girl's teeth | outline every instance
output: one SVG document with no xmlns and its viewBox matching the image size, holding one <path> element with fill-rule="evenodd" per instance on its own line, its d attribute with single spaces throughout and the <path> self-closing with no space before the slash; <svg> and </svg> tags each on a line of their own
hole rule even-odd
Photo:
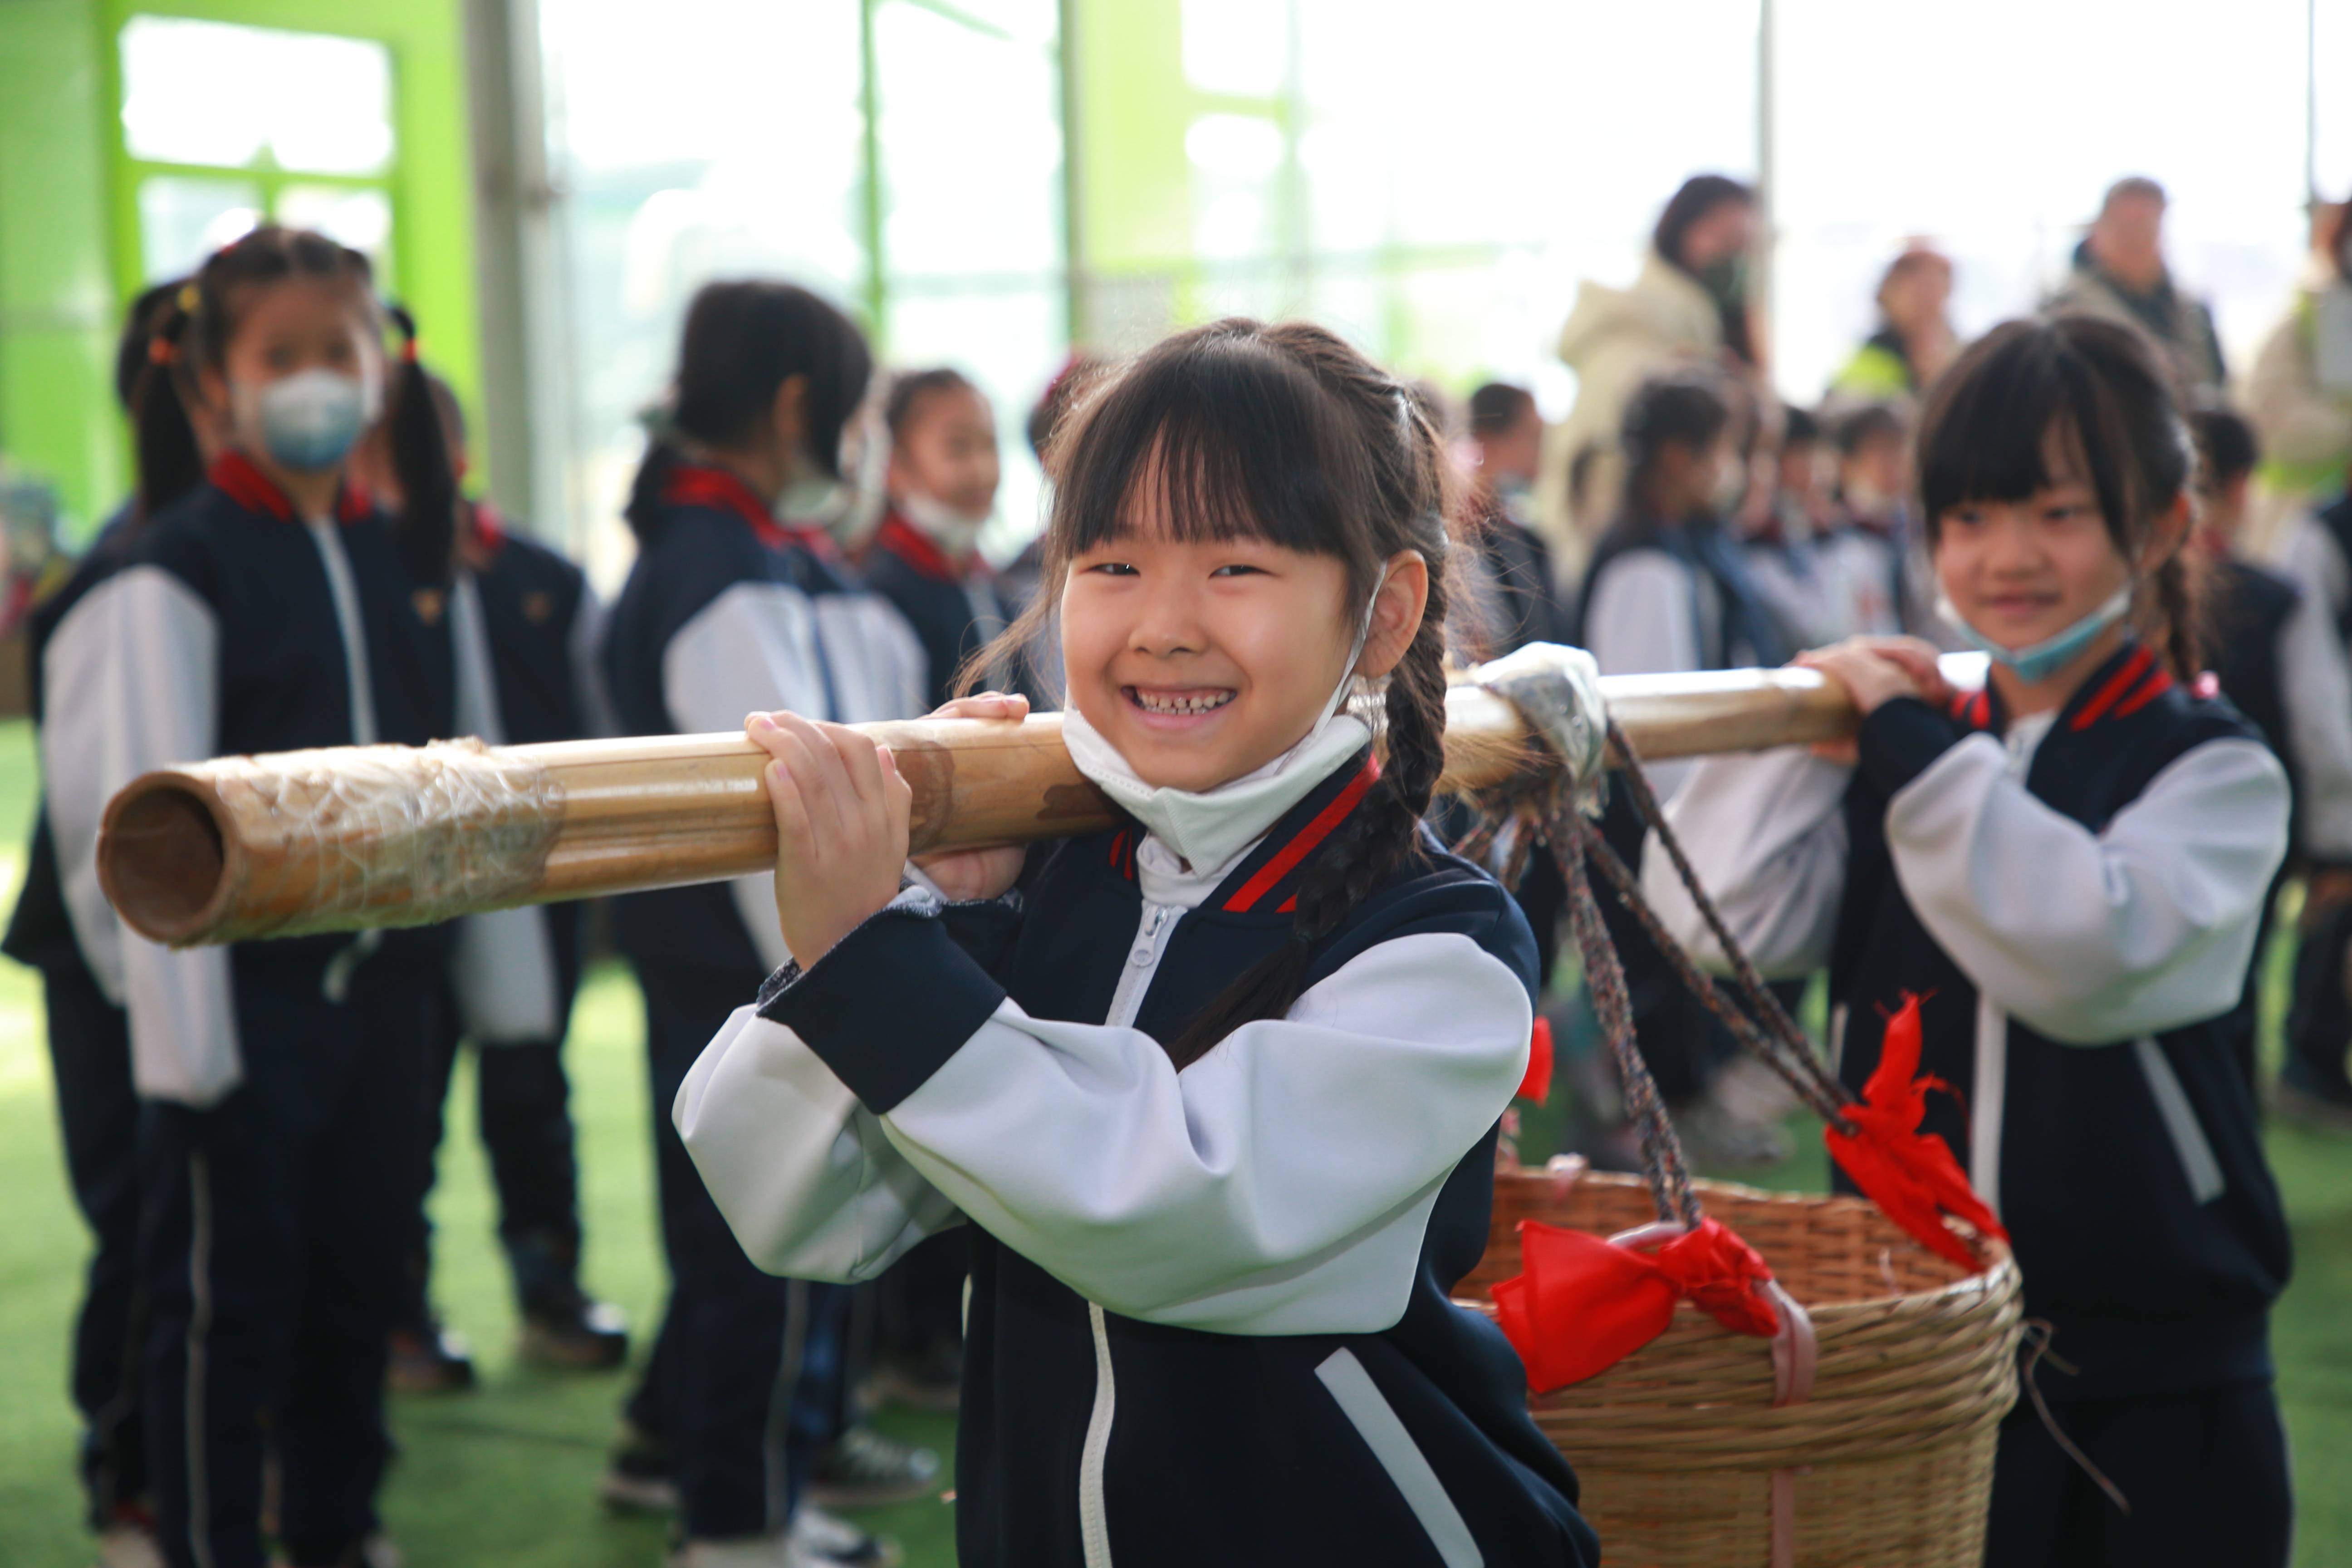
<svg viewBox="0 0 2352 1568">
<path fill-rule="evenodd" d="M 1161 697 L 1139 691 L 1136 700 L 1148 711 L 1164 714 L 1184 714 L 1203 712 L 1223 705 L 1230 699 L 1231 693 L 1223 693 L 1175 697 Z"/>
</svg>

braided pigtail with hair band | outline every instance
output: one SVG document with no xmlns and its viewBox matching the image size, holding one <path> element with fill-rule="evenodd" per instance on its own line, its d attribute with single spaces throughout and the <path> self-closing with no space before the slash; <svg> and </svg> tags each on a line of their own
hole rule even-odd
<svg viewBox="0 0 2352 1568">
<path fill-rule="evenodd" d="M 389 435 L 391 460 L 404 497 L 398 530 L 412 574 L 421 583 L 446 585 L 454 574 L 457 489 L 446 437 L 432 395 L 429 377 L 419 358 L 417 328 L 412 314 L 401 304 L 387 302 L 384 312 L 401 337 L 400 363 L 394 385 Z"/>
<path fill-rule="evenodd" d="M 1424 616 L 1406 654 L 1387 678 L 1383 707 L 1386 757 L 1380 776 L 1362 801 L 1309 862 L 1297 889 L 1293 931 L 1280 949 L 1244 973 L 1193 1017 L 1166 1048 L 1178 1069 L 1189 1065 L 1244 1024 L 1285 1016 L 1305 988 L 1313 946 L 1331 934 L 1374 889 L 1421 850 L 1421 819 L 1428 810 L 1444 765 L 1446 681 L 1444 662 L 1447 613 L 1448 497 L 1438 437 L 1402 387 L 1367 366 L 1363 374 L 1324 386 L 1353 409 L 1363 425 L 1382 434 L 1373 455 L 1381 499 L 1395 507 L 1412 543 L 1429 564 L 1429 590 Z M 1267 334 L 1278 342 L 1298 329 L 1276 327 Z"/>
<path fill-rule="evenodd" d="M 193 425 L 182 399 L 183 348 L 192 323 L 205 308 L 205 277 L 214 264 L 208 260 L 205 268 L 157 305 L 149 329 L 148 361 L 136 380 L 131 401 L 138 479 L 135 518 L 143 524 L 202 481 L 205 466 Z"/>
</svg>

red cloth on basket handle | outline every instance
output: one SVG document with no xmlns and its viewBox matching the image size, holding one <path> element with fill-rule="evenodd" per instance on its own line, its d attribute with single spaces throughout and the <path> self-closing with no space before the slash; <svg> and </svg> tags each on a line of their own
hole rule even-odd
<svg viewBox="0 0 2352 1568">
<path fill-rule="evenodd" d="M 1540 1106 L 1548 1100 L 1555 1062 L 1552 1028 L 1549 1018 L 1537 1016 L 1532 1024 L 1528 1063 L 1514 1098 L 1528 1100 Z"/>
<path fill-rule="evenodd" d="M 1825 1126 L 1824 1141 L 1834 1160 L 1888 1217 L 1930 1250 L 1973 1272 L 1982 1265 L 1965 1241 L 1944 1224 L 1946 1213 L 1968 1222 L 1981 1236 L 2008 1240 L 2007 1232 L 1972 1188 L 1943 1139 L 1920 1133 L 1927 1090 L 1950 1087 L 1918 1071 L 1922 1046 L 1918 995 L 1906 994 L 1902 1006 L 1886 1021 L 1878 1064 L 1865 1083 L 1863 1103 L 1844 1108 L 1856 1131 L 1852 1136 Z"/>
<path fill-rule="evenodd" d="M 1653 1342 L 1670 1326 L 1677 1302 L 1687 1299 L 1733 1331 L 1768 1338 L 1779 1333 L 1782 1321 L 1767 1289 L 1773 1278 L 1759 1254 L 1719 1222 L 1711 1218 L 1649 1251 L 1647 1230 L 1614 1241 L 1533 1221 L 1519 1222 L 1523 1270 L 1492 1288 L 1498 1324 L 1521 1356 L 1532 1391 L 1544 1394 L 1594 1375 Z"/>
</svg>

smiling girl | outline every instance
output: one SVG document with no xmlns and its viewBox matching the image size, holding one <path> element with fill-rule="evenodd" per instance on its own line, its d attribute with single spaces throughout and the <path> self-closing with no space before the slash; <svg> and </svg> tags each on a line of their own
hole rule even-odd
<svg viewBox="0 0 2352 1568">
<path fill-rule="evenodd" d="M 1319 328 L 1226 321 L 1170 338 L 1110 381 L 1060 438 L 1046 551 L 1070 696 L 1064 731 L 1075 761 L 1129 816 L 1119 828 L 1054 845 L 937 858 L 902 892 L 910 795 L 890 755 L 848 730 L 755 714 L 782 846 L 776 882 L 783 937 L 796 956 L 711 1042 L 675 1103 L 679 1131 L 738 1236 L 761 1267 L 849 1280 L 871 1277 L 924 1235 L 968 1219 L 973 1260 L 958 1462 L 960 1560 L 968 1564 L 1585 1564 L 1594 1556 L 1570 1472 L 1527 1415 L 1523 1372 L 1500 1333 L 1446 1298 L 1485 1247 L 1497 1124 L 1528 1059 L 1535 947 L 1511 898 L 1478 869 L 1435 850 L 1420 826 L 1442 763 L 1448 496 L 1439 440 L 1400 384 Z M 1362 680 L 1385 692 L 1386 763 L 1345 700 Z M 983 696 L 950 706 L 964 717 L 1017 719 L 1022 700 Z"/>
<path fill-rule="evenodd" d="M 2033 1373 L 2056 1425 L 2129 1503 L 2118 1508 L 2024 1402 L 2001 1430 L 1987 1560 L 2009 1567 L 2284 1563 L 2291 1505 L 2267 1336 L 2268 1311 L 2289 1270 L 2288 1237 L 2229 1026 L 2287 827 L 2287 780 L 2256 731 L 2199 682 L 2187 557 L 2194 451 L 2164 373 L 2135 330 L 2085 317 L 2003 325 L 1969 351 L 1934 390 L 1920 433 L 1920 489 L 1945 615 L 1991 662 L 1984 690 L 1948 689 L 1925 644 L 1864 638 L 1801 658 L 1848 691 L 1868 717 L 1843 757 L 1793 751 L 1702 763 L 1668 814 L 1738 937 L 1769 976 L 1828 967 L 1842 1079 L 1859 1089 L 1877 1065 L 1883 1021 L 1909 994 L 1921 998 L 1925 1069 L 1956 1092 L 1930 1097 L 1926 1131 L 1943 1136 L 2012 1236 L 2029 1317 L 2048 1321 L 2052 1353 Z M 1648 889 L 1682 940 L 1703 949 L 1703 927 L 1685 892 L 1658 868 Z"/>
<path fill-rule="evenodd" d="M 157 327 L 156 384 L 168 374 L 185 394 L 215 451 L 207 468 L 180 397 L 142 396 L 138 428 L 142 507 L 116 572 L 73 606 L 48 648 L 52 814 L 71 913 L 128 1012 L 133 1079 L 140 1096 L 141 1280 L 151 1303 L 142 1394 L 159 1542 L 173 1567 L 261 1568 L 265 1451 L 278 1464 L 278 1546 L 295 1568 L 370 1568 L 388 1561 L 373 1503 L 391 1450 L 382 1411 L 386 1338 L 405 1250 L 402 1195 L 420 1134 L 422 1048 L 437 985 L 439 936 L 415 930 L 166 951 L 121 928 L 99 889 L 92 858 L 100 812 L 110 793 L 141 771 L 194 758 L 377 742 L 423 743 L 452 731 L 452 666 L 435 581 L 415 575 L 414 563 L 446 559 L 453 480 L 438 426 L 415 381 L 391 428 L 392 455 L 409 504 L 402 533 L 345 479 L 350 452 L 381 411 L 386 322 L 365 257 L 317 234 L 266 226 L 207 259 Z"/>
</svg>

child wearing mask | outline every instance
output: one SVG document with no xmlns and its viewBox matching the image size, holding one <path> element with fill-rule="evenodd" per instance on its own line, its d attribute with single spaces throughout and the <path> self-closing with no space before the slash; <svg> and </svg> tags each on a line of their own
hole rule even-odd
<svg viewBox="0 0 2352 1568">
<path fill-rule="evenodd" d="M 1910 511 L 1907 433 L 1902 417 L 1888 406 L 1873 404 L 1844 416 L 1836 425 L 1835 546 L 1843 576 L 1852 598 L 1850 612 L 1856 635 L 1885 635 L 1905 630 L 1932 636 L 1932 617 L 1924 612 L 1933 598 L 1932 587 L 1924 583 L 1925 561 L 1916 543 L 1916 530 Z"/>
<path fill-rule="evenodd" d="M 0 952 L 40 972 L 62 1142 L 74 1195 L 94 1243 L 72 1336 L 70 1393 L 83 1421 L 80 1467 L 101 1568 L 150 1568 L 157 1560 L 146 1474 L 138 1367 L 145 1326 L 138 1273 L 137 1092 L 132 1075 L 128 1016 L 122 1005 L 119 937 L 110 919 L 93 921 L 104 905 L 68 897 L 47 795 L 37 812 L 23 884 Z M 95 621 L 74 612 L 119 569 L 145 512 L 136 493 L 103 526 L 64 584 L 32 608 L 26 632 L 31 716 L 39 735 L 45 711 L 87 697 Z M 128 310 L 118 346 L 115 385 L 121 405 L 136 425 L 142 398 L 182 396 L 172 369 L 157 365 L 155 333 L 187 279 L 174 279 L 141 292 Z M 44 762 L 44 779 L 70 780 L 81 770 L 78 759 Z M 181 466 L 169 483 L 195 482 L 202 467 Z M 160 485 L 149 500 L 160 508 L 179 498 Z M 61 628 L 71 625 L 55 662 L 47 655 Z M 197 437 L 201 458 L 213 456 L 217 443 Z"/>
<path fill-rule="evenodd" d="M 2020 1401 L 2000 1429 L 1985 1562 L 2007 1568 L 2151 1568 L 2214 1563 L 2284 1568 L 2293 1504 L 2268 1338 L 2269 1310 L 2289 1273 L 2290 1238 L 2231 1030 L 2272 879 L 2288 843 L 2289 780 L 2270 748 L 2231 704 L 2202 695 L 2191 585 L 2195 452 L 2167 369 L 2137 329 L 2089 316 L 2000 326 L 1966 352 L 1928 395 L 1918 447 L 1923 516 L 1946 616 L 1991 662 L 1982 690 L 1948 688 L 1927 644 L 1863 638 L 1804 655 L 1866 715 L 1855 742 L 1702 761 L 1668 812 L 1731 930 L 1767 977 L 1829 967 L 1840 1077 L 1858 1090 L 1879 1065 L 1885 1019 L 1916 997 L 1926 1074 L 1953 1092 L 1928 1095 L 1923 1132 L 1942 1138 L 2011 1234 L 2029 1317 L 2049 1324 L 2051 1354 L 2030 1366 L 2042 1399 Z M 1657 866 L 1646 888 L 1671 931 L 1721 962 L 1682 885 Z"/>
<path fill-rule="evenodd" d="M 1536 531 L 1534 489 L 1539 473 L 1546 426 L 1531 393 L 1507 383 L 1487 383 L 1473 392 L 1468 404 L 1469 436 L 1476 467 L 1472 477 L 1472 513 L 1476 521 L 1477 559 L 1472 563 L 1474 607 L 1486 629 L 1489 657 L 1498 657 L 1533 641 L 1560 642 L 1565 614 L 1559 604 L 1549 547 Z"/>
<path fill-rule="evenodd" d="M 909 717 L 922 710 L 928 677 L 922 650 L 902 616 L 849 571 L 829 532 L 805 521 L 856 513 L 841 453 L 872 373 L 866 342 L 848 318 L 805 289 L 750 279 L 706 285 L 688 305 L 665 435 L 646 450 L 625 514 L 641 549 L 610 618 L 603 658 L 619 730 L 629 735 L 740 728 L 745 713 L 776 707 L 839 723 Z M 746 1258 L 679 1142 L 668 1110 L 702 1046 L 759 979 L 788 962 L 769 877 L 633 894 L 615 902 L 615 940 L 635 966 L 645 998 L 664 1250 L 673 1282 L 657 1342 L 628 1414 L 630 1435 L 603 1484 L 605 1497 L 625 1506 L 675 1505 L 680 1520 L 673 1568 L 764 1568 L 875 1560 L 877 1542 L 806 1505 L 829 1457 L 871 1494 L 887 1480 L 905 1497 L 932 1487 L 937 1458 L 849 1426 L 845 1358 L 849 1295 L 838 1285 L 770 1278 Z"/>
<path fill-rule="evenodd" d="M 446 994 L 426 1057 L 424 1139 L 415 1169 L 415 1228 L 400 1319 L 392 1342 L 392 1386 L 408 1394 L 470 1388 L 474 1371 L 461 1337 L 444 1330 L 430 1309 L 431 1226 L 426 1212 L 450 1080 L 461 1041 L 475 1045 L 478 1122 L 499 1201 L 499 1239 L 508 1259 L 521 1323 L 520 1359 L 552 1367 L 610 1368 L 626 1358 L 627 1327 L 619 1310 L 587 1295 L 578 1281 L 582 1241 L 569 1087 L 560 1053 L 580 974 L 581 905 L 557 904 L 467 917 L 451 925 Z M 568 742 L 611 731 L 598 659 L 604 610 L 575 563 L 509 526 L 490 502 L 457 496 L 454 563 L 436 609 L 447 620 L 456 662 L 456 732 L 496 745 Z M 354 473 L 395 514 L 406 500 L 386 438 L 373 435 L 355 454 Z M 429 372 L 423 378 L 460 481 L 469 467 L 465 420 L 454 389 Z"/>
<path fill-rule="evenodd" d="M 926 654 L 930 707 L 947 700 L 965 663 L 1009 625 L 1007 607 L 978 545 L 979 535 L 992 515 L 1001 472 L 994 413 L 983 394 L 958 371 L 943 367 L 900 374 L 892 384 L 884 412 L 891 448 L 887 471 L 888 506 L 874 542 L 860 562 L 871 586 L 892 603 L 913 628 Z M 1010 689 L 1010 671 L 992 671 L 989 685 Z"/>
<path fill-rule="evenodd" d="M 407 1231 L 406 1172 L 418 1138 L 422 1061 L 443 942 L 433 930 L 309 937 L 168 952 L 119 926 L 89 872 L 100 810 L 137 772 L 193 757 L 381 742 L 418 744 L 451 732 L 453 695 L 447 635 L 418 615 L 419 568 L 446 558 L 452 479 L 440 432 L 420 394 L 397 412 L 391 444 L 410 506 L 398 529 L 344 480 L 350 452 L 381 409 L 385 322 L 364 257 L 318 235 L 266 226 L 209 258 L 156 324 L 158 376 L 175 369 L 202 420 L 150 386 L 138 398 L 142 504 L 120 568 L 76 605 L 47 648 L 52 700 L 45 738 L 58 861 L 78 929 L 113 933 L 141 1100 L 142 1278 L 151 1304 L 142 1406 L 173 1415 L 145 1426 L 159 1544 L 173 1568 L 263 1568 L 264 1461 L 277 1460 L 277 1548 L 293 1568 L 374 1568 L 393 1561 L 373 1503 L 391 1450 L 383 1408 L 386 1342 Z M 207 469 L 197 432 L 218 440 Z"/>
<path fill-rule="evenodd" d="M 1591 651 L 1603 674 L 1663 673 L 1724 668 L 1780 661 L 1790 647 L 1717 508 L 1743 459 L 1723 378 L 1686 371 L 1650 380 L 1627 403 L 1621 437 L 1626 477 L 1619 513 L 1594 552 L 1582 586 L 1577 641 Z M 1720 1163 L 1758 1164 L 1786 1157 L 1787 1142 L 1771 1121 L 1727 1110 L 1709 1092 L 1736 1048 L 1704 1005 L 1675 980 L 1664 957 L 1621 903 L 1609 900 L 1602 906 L 1633 997 L 1637 1038 L 1646 1062 L 1690 1141 Z M 1628 865 L 1638 865 L 1643 828 L 1624 792 L 1615 791 L 1602 819 L 1604 835 Z M 1600 1133 L 1589 1152 L 1607 1163 L 1633 1169 L 1633 1131 L 1621 1123 Z M 1662 796 L 1670 795 L 1688 766 L 1668 763 L 1652 770 Z M 1594 1056 L 1577 1052 L 1571 1069 L 1601 1071 Z"/>
</svg>

